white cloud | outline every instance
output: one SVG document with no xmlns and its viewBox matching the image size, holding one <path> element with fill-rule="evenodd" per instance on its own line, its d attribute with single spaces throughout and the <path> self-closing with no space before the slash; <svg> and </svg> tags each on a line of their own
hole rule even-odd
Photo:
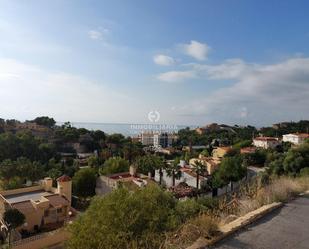
<svg viewBox="0 0 309 249">
<path fill-rule="evenodd" d="M 159 55 L 155 55 L 153 58 L 154 63 L 155 63 L 162 66 L 170 66 L 174 64 L 175 62 L 175 61 L 172 57 L 161 54 L 157 54 Z"/>
<path fill-rule="evenodd" d="M 309 58 L 292 58 L 276 64 L 263 65 L 261 64 L 250 64 L 240 60 L 230 60 L 218 65 L 195 65 L 193 70 L 200 76 L 203 75 L 205 80 L 209 79 L 228 80 L 235 81 L 230 86 L 222 88 L 216 91 L 202 99 L 197 100 L 187 105 L 182 107 L 182 115 L 190 115 L 194 114 L 208 118 L 213 121 L 236 123 L 268 124 L 280 121 L 305 119 L 309 117 Z"/>
<path fill-rule="evenodd" d="M 136 109 L 134 101 L 125 95 L 114 90 L 106 86 L 80 76 L 66 73 L 60 73 L 50 72 L 35 66 L 22 63 L 15 60 L 7 59 L 0 59 L 0 112 L 2 117 L 11 118 L 28 119 L 40 115 L 47 115 L 52 116 L 59 121 L 77 121 L 90 122 L 88 121 L 101 122 L 104 120 L 118 122 L 122 120 L 130 120 L 132 113 L 123 110 L 123 106 L 134 109 Z"/>
<path fill-rule="evenodd" d="M 194 71 L 168 71 L 170 72 L 163 73 L 159 75 L 158 74 L 158 79 L 162 81 L 169 82 L 180 82 L 189 79 L 195 78 L 196 76 Z"/>
<path fill-rule="evenodd" d="M 192 41 L 188 44 L 184 44 L 180 45 L 182 49 L 185 54 L 190 56 L 196 59 L 201 61 L 207 59 L 208 54 L 210 50 L 210 47 L 205 43 L 201 43 L 197 41 L 191 40 Z"/>
<path fill-rule="evenodd" d="M 91 30 L 88 32 L 88 36 L 92 39 L 95 40 L 99 40 L 103 39 L 103 35 L 102 32 L 95 30 Z"/>
<path fill-rule="evenodd" d="M 103 40 L 106 36 L 107 35 L 110 33 L 109 29 L 103 28 L 99 27 L 101 28 L 99 28 L 95 30 L 89 30 L 88 33 L 89 38 L 93 39 L 94 40 Z"/>
<path fill-rule="evenodd" d="M 224 63 L 216 65 L 207 65 L 195 64 L 193 65 L 194 69 L 200 72 L 200 73 L 207 72 L 207 78 L 220 80 L 221 79 L 235 79 L 244 78 L 247 74 L 252 72 L 254 70 L 258 69 L 261 65 L 245 63 L 242 59 L 235 58 L 237 59 L 229 59 L 224 61 Z"/>
</svg>

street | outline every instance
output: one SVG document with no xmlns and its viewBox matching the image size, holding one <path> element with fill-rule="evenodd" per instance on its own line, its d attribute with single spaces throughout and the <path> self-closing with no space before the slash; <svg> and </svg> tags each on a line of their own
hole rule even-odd
<svg viewBox="0 0 309 249">
<path fill-rule="evenodd" d="M 280 209 L 276 210 L 270 214 L 227 238 L 211 248 L 220 249 L 233 249 L 237 248 L 260 249 L 309 249 L 309 194 L 298 198 L 288 203 Z"/>
</svg>

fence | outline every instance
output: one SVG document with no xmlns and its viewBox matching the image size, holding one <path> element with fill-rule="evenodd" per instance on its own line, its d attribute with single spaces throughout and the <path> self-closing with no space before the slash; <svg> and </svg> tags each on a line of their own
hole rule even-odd
<svg viewBox="0 0 309 249">
<path fill-rule="evenodd" d="M 49 232 L 44 233 L 33 236 L 23 239 L 12 242 L 12 248 L 15 249 L 39 249 L 51 246 L 65 242 L 69 237 L 70 236 L 69 232 L 62 228 L 60 229 Z"/>
</svg>

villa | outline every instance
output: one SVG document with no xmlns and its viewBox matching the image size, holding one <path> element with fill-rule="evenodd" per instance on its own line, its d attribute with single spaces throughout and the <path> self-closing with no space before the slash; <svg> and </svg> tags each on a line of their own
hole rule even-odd
<svg viewBox="0 0 309 249">
<path fill-rule="evenodd" d="M 197 176 L 193 169 L 194 168 L 190 165 L 185 165 L 184 161 L 181 161 L 180 166 L 180 177 L 175 179 L 175 186 L 176 186 L 181 183 L 185 183 L 189 186 L 192 187 L 196 187 L 196 178 Z M 168 174 L 166 170 L 162 170 L 162 174 L 161 179 L 162 185 L 166 186 L 168 188 L 173 187 L 173 181 L 172 177 Z M 200 189 L 202 185 L 203 187 L 203 183 L 207 181 L 207 176 L 205 175 L 203 176 L 199 176 L 199 187 Z M 154 180 L 157 182 L 161 181 L 160 180 L 160 174 L 159 170 L 155 170 L 155 176 Z"/>
<path fill-rule="evenodd" d="M 309 139 L 309 134 L 307 133 L 294 133 L 290 134 L 287 134 L 283 135 L 283 142 L 289 142 L 295 145 L 299 145 L 303 143 L 306 139 Z"/>
<path fill-rule="evenodd" d="M 7 225 L 3 220 L 3 216 L 6 210 L 11 209 L 18 209 L 25 217 L 25 223 L 16 229 L 18 233 L 29 232 L 37 232 L 43 228 L 47 229 L 61 227 L 65 221 L 70 216 L 71 212 L 72 182 L 70 177 L 63 175 L 57 179 L 57 188 L 52 187 L 52 178 L 45 178 L 39 182 L 39 184 L 35 186 L 3 191 L 0 192 L 0 212 L 1 232 L 4 238 L 8 230 Z M 21 234 L 20 237 L 16 239 L 21 239 Z"/>
<path fill-rule="evenodd" d="M 253 144 L 256 148 L 257 147 L 265 149 L 273 149 L 277 147 L 280 143 L 279 139 L 274 137 L 257 137 L 253 139 Z"/>
<path fill-rule="evenodd" d="M 98 177 L 96 183 L 96 190 L 95 190 L 97 195 L 104 195 L 110 193 L 113 189 L 117 189 L 118 187 L 123 186 L 127 188 L 129 190 L 133 190 L 137 189 L 141 187 L 144 187 L 149 184 L 152 180 L 148 177 L 144 175 L 140 174 L 138 174 L 136 169 L 137 168 L 132 165 L 133 166 L 130 166 L 129 172 L 124 172 L 108 175 L 103 175 Z"/>
<path fill-rule="evenodd" d="M 221 161 L 220 158 L 212 157 L 206 157 L 201 155 L 200 154 L 198 158 L 194 158 L 190 159 L 189 164 L 193 166 L 194 166 L 196 162 L 200 162 L 201 163 L 205 166 L 207 170 L 207 174 L 209 175 L 213 174 L 214 171 L 218 168 Z"/>
</svg>

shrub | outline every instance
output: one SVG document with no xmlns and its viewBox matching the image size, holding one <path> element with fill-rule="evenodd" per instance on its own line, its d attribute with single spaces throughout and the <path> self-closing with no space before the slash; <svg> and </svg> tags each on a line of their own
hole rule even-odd
<svg viewBox="0 0 309 249">
<path fill-rule="evenodd" d="M 305 177 L 305 176 L 309 176 L 309 167 L 306 167 L 300 170 L 300 176 Z"/>
<path fill-rule="evenodd" d="M 80 249 L 95 248 L 107 249 L 118 248 L 159 248 L 163 240 L 164 232 L 169 231 L 170 227 L 173 209 L 175 208 L 175 201 L 171 194 L 165 192 L 156 186 L 150 186 L 132 193 L 122 188 L 114 191 L 110 194 L 104 197 L 95 197 L 90 206 L 84 214 L 69 227 L 72 234 L 71 238 L 68 242 L 68 248 Z"/>
<path fill-rule="evenodd" d="M 129 169 L 129 162 L 126 160 L 120 157 L 112 157 L 114 158 L 110 158 L 106 161 L 105 162 L 103 166 L 99 171 L 101 175 L 116 174 L 114 173 L 127 172 Z"/>
<path fill-rule="evenodd" d="M 73 193 L 80 197 L 85 197 L 92 196 L 95 194 L 96 180 L 96 173 L 94 169 L 90 168 L 84 168 L 76 172 L 72 180 L 73 188 Z"/>
<path fill-rule="evenodd" d="M 202 207 L 195 199 L 188 199 L 184 201 L 179 201 L 176 206 L 176 213 L 181 222 L 185 222 L 186 220 L 195 216 L 201 211 Z"/>
<path fill-rule="evenodd" d="M 17 228 L 25 222 L 25 217 L 23 213 L 22 213 L 17 209 L 8 209 L 8 210 L 4 212 L 4 214 L 3 218 L 5 221 L 6 222 L 11 225 L 13 229 Z"/>
<path fill-rule="evenodd" d="M 204 208 L 202 209 L 209 210 L 213 210 L 218 208 L 219 204 L 219 202 L 217 198 L 207 197 L 202 197 L 197 200 L 197 202 Z"/>
</svg>

